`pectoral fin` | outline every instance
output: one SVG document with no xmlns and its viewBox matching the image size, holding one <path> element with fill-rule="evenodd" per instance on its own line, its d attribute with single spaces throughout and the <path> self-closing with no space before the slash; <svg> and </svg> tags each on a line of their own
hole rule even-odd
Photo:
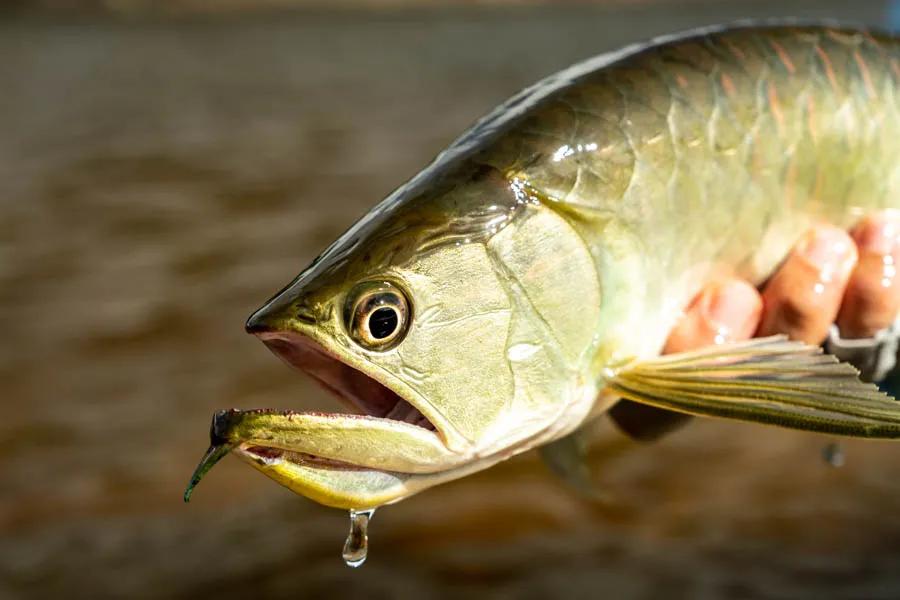
<svg viewBox="0 0 900 600">
<path fill-rule="evenodd" d="M 540 447 L 540 455 L 551 471 L 582 494 L 592 499 L 605 501 L 610 499 L 610 493 L 604 484 L 608 464 L 634 449 L 635 443 L 630 438 L 617 434 L 606 419 L 592 418 L 568 435 Z"/>
<path fill-rule="evenodd" d="M 900 437 L 900 403 L 882 392 L 874 385 L 860 382 L 856 368 L 822 352 L 821 348 L 787 340 L 784 335 L 710 347 L 695 351 L 668 355 L 630 365 L 607 379 L 608 391 L 633 401 L 687 414 L 718 417 L 777 425 L 790 428 L 856 437 L 894 439 Z"/>
<path fill-rule="evenodd" d="M 581 492 L 592 497 L 597 491 L 593 484 L 589 467 L 587 463 L 587 448 L 589 435 L 580 428 L 579 429 L 559 439 L 553 441 L 539 448 L 540 456 L 551 471 Z M 590 423 L 581 427 L 591 427 Z"/>
</svg>

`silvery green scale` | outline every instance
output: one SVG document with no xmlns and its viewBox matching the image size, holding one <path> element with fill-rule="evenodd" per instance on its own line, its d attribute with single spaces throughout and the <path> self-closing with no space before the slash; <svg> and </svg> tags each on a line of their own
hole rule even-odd
<svg viewBox="0 0 900 600">
<path fill-rule="evenodd" d="M 372 209 L 247 321 L 247 329 L 287 362 L 312 376 L 340 399 L 345 409 L 335 413 L 232 409 L 214 415 L 211 447 L 187 491 L 222 457 L 230 452 L 279 483 L 322 504 L 362 512 L 483 469 L 531 448 L 563 443 L 622 398 L 678 412 L 866 438 L 900 438 L 900 403 L 858 380 L 853 368 L 800 343 L 772 337 L 660 357 L 661 347 L 684 305 L 713 277 L 733 274 L 759 284 L 770 275 L 802 233 L 818 221 L 849 227 L 864 214 L 900 204 L 900 42 L 887 35 L 837 27 L 773 24 L 711 28 L 655 40 L 585 61 L 522 92 L 481 120 L 413 178 Z"/>
</svg>

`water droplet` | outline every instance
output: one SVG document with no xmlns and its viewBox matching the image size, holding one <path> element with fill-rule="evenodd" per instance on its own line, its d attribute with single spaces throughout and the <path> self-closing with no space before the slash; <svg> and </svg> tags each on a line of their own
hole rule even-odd
<svg viewBox="0 0 900 600">
<path fill-rule="evenodd" d="M 838 468 L 842 467 L 845 463 L 845 455 L 842 447 L 840 443 L 834 442 L 824 446 L 822 453 L 824 460 L 833 467 Z"/>
<path fill-rule="evenodd" d="M 361 566 L 365 561 L 367 557 L 368 545 L 368 536 L 367 532 L 368 524 L 376 509 L 371 509 L 358 511 L 354 510 L 349 510 L 350 522 L 350 529 L 344 545 L 342 555 L 345 562 L 348 566 L 355 568 Z"/>
</svg>

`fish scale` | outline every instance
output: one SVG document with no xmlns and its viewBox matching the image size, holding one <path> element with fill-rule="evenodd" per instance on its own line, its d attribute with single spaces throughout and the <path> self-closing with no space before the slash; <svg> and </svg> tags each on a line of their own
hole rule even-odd
<svg viewBox="0 0 900 600">
<path fill-rule="evenodd" d="M 613 216 L 639 240 L 649 240 L 646 280 L 660 282 L 646 294 L 668 298 L 663 318 L 668 321 L 712 272 L 732 272 L 760 284 L 811 222 L 822 220 L 846 227 L 866 211 L 900 205 L 896 159 L 900 146 L 897 93 L 898 43 L 888 36 L 816 27 L 724 28 L 649 45 L 549 92 L 537 88 L 525 117 L 509 121 L 478 159 L 527 182 L 551 201 L 577 208 L 577 217 L 568 217 L 597 255 L 609 239 L 608 229 L 597 223 Z M 693 268 L 706 261 L 708 269 Z"/>
</svg>

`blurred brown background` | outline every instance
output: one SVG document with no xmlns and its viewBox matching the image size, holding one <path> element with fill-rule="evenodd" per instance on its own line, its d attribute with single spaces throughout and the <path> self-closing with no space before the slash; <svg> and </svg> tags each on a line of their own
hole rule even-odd
<svg viewBox="0 0 900 600">
<path fill-rule="evenodd" d="M 335 403 L 242 332 L 243 319 L 370 206 L 416 171 L 472 121 L 521 87 L 572 62 L 651 35 L 749 16 L 827 16 L 885 26 L 898 19 L 898 7 L 882 2 L 722 2 L 534 5 L 402 2 L 340 2 L 340 10 L 328 10 L 325 3 L 106 0 L 5 3 L 0 29 L 0 407 L 0 597 L 287 597 L 450 598 L 470 591 L 491 598 L 898 598 L 900 589 L 900 446 L 846 442 L 847 465 L 837 470 L 821 460 L 825 437 L 706 420 L 652 447 L 625 443 L 612 429 L 601 472 L 609 497 L 589 502 L 557 482 L 531 454 L 379 511 L 372 522 L 370 560 L 361 570 L 348 570 L 339 557 L 347 516 L 295 496 L 230 458 L 200 485 L 190 506 L 180 500 L 187 479 L 205 447 L 210 414 L 223 407 L 331 408 Z"/>
</svg>

